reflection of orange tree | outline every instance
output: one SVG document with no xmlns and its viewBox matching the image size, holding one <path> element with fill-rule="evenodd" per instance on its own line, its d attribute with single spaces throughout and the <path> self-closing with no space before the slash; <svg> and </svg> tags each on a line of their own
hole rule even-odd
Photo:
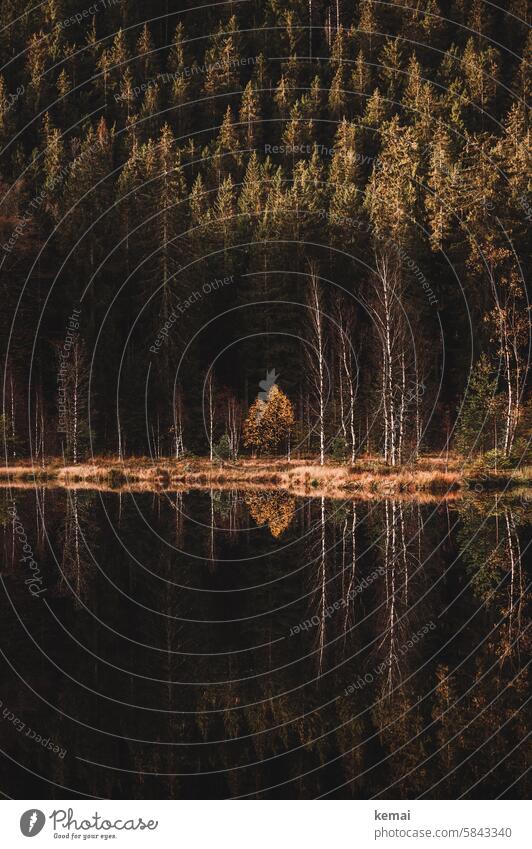
<svg viewBox="0 0 532 849">
<path fill-rule="evenodd" d="M 251 516 L 258 525 L 268 524 L 272 535 L 277 539 L 288 528 L 294 518 L 296 499 L 285 492 L 248 492 L 245 496 L 245 501 Z"/>
<path fill-rule="evenodd" d="M 290 432 L 294 424 L 294 416 L 292 404 L 288 398 L 275 383 L 269 390 L 266 400 L 257 398 L 251 407 L 244 425 L 244 442 L 246 446 L 250 446 L 254 449 L 269 451 L 273 450 L 285 439 L 289 440 Z"/>
</svg>

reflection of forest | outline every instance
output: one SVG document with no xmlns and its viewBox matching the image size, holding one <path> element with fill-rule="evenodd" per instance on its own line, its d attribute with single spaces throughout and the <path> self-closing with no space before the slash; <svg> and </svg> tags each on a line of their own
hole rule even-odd
<svg viewBox="0 0 532 849">
<path fill-rule="evenodd" d="M 0 723 L 0 747 L 32 772 L 12 764 L 11 796 L 69 796 L 45 780 L 88 794 L 119 797 L 221 797 L 251 794 L 306 798 L 328 793 L 345 798 L 381 795 L 388 798 L 525 796 L 525 722 L 527 631 L 525 558 L 530 530 L 524 505 L 494 496 L 437 507 L 402 501 L 343 502 L 230 492 L 103 496 L 86 492 L 42 491 L 17 495 L 17 510 L 44 574 L 47 592 L 42 603 L 28 595 L 10 515 L 2 504 L 5 589 L 2 622 L 4 705 L 69 751 L 63 761 Z"/>
</svg>

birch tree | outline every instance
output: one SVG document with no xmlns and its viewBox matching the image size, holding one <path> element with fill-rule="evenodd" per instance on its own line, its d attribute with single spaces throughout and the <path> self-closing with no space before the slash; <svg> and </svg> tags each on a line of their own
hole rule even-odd
<svg viewBox="0 0 532 849">
<path fill-rule="evenodd" d="M 306 347 L 311 388 L 315 407 L 313 411 L 317 418 L 317 423 L 319 439 L 319 449 L 320 465 L 324 465 L 325 457 L 325 371 L 326 341 L 324 327 L 323 300 L 321 285 L 316 264 L 312 263 L 310 267 L 309 282 L 307 296 L 307 311 L 309 330 L 309 343 Z"/>
<path fill-rule="evenodd" d="M 356 367 L 353 361 L 353 332 L 355 321 L 355 311 L 351 303 L 346 303 L 343 297 L 337 296 L 335 300 L 334 311 L 337 339 L 339 375 L 339 389 L 342 426 L 342 432 L 350 447 L 351 465 L 355 462 L 356 447 L 355 426 Z M 344 392 L 346 397 L 344 404 Z"/>
<path fill-rule="evenodd" d="M 384 455 L 387 462 L 393 466 L 401 461 L 404 433 L 404 406 L 405 390 L 404 351 L 399 351 L 402 325 L 401 308 L 402 281 L 399 267 L 386 250 L 376 250 L 375 255 L 376 271 L 374 275 L 374 313 L 381 350 L 380 367 L 381 401 L 383 411 Z M 399 386 L 399 403 L 397 397 L 397 386 Z M 400 367 L 398 375 L 398 359 Z"/>
</svg>

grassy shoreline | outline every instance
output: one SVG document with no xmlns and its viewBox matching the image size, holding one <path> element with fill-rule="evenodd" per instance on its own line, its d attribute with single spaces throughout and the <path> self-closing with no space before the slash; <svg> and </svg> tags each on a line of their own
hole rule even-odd
<svg viewBox="0 0 532 849">
<path fill-rule="evenodd" d="M 60 459 L 50 460 L 42 467 L 23 462 L 0 468 L 0 486 L 28 487 L 36 484 L 67 488 L 138 491 L 217 488 L 263 489 L 280 489 L 302 496 L 346 497 L 442 495 L 456 497 L 471 490 L 492 490 L 531 486 L 532 470 L 529 465 L 515 470 L 481 472 L 466 469 L 461 458 L 429 456 L 419 459 L 416 463 L 393 468 L 386 466 L 381 458 L 361 457 L 353 466 L 329 462 L 322 466 L 311 460 L 290 460 L 275 458 L 245 459 L 234 462 L 211 461 L 206 458 L 192 458 L 181 460 L 164 459 L 156 462 L 146 458 L 131 458 L 123 461 L 113 458 L 98 458 L 76 465 L 64 465 Z"/>
</svg>

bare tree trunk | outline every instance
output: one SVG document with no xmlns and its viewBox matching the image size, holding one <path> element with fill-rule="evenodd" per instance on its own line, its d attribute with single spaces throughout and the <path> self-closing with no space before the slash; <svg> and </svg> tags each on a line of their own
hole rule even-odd
<svg viewBox="0 0 532 849">
<path fill-rule="evenodd" d="M 16 441 L 15 418 L 15 409 L 14 390 L 13 375 L 11 371 L 10 378 L 11 402 L 11 422 L 12 448 L 12 455 L 13 459 L 16 458 Z"/>
<path fill-rule="evenodd" d="M 77 464 L 78 454 L 78 401 L 79 375 L 78 346 L 74 345 L 73 355 L 74 359 L 73 390 L 73 430 L 72 434 L 73 456 L 73 460 L 74 464 Z"/>
<path fill-rule="evenodd" d="M 399 463 L 402 463 L 403 457 L 404 420 L 405 418 L 406 392 L 406 382 L 405 361 L 404 350 L 401 354 L 401 397 L 399 415 L 399 424 L 398 447 L 397 458 Z"/>
<path fill-rule="evenodd" d="M 384 251 L 375 253 L 376 267 L 376 306 L 374 311 L 379 331 L 382 362 L 381 388 L 384 414 L 384 453 L 386 462 L 393 466 L 397 464 L 400 451 L 398 443 L 400 439 L 400 409 L 397 409 L 393 384 L 401 379 L 394 371 L 395 360 L 402 356 L 402 326 L 403 320 L 401 308 L 398 304 L 401 291 L 400 271 L 392 258 Z"/>
<path fill-rule="evenodd" d="M 177 461 L 184 452 L 183 425 L 182 395 L 180 387 L 177 391 L 175 404 L 174 417 L 174 435 L 175 457 Z"/>
<path fill-rule="evenodd" d="M 504 360 L 506 376 L 507 390 L 507 404 L 506 419 L 504 441 L 504 455 L 508 456 L 512 442 L 513 395 L 513 390 L 510 357 L 506 328 L 504 324 L 504 319 L 501 318 L 502 330 L 502 349 Z"/>
<path fill-rule="evenodd" d="M 324 465 L 325 451 L 324 371 L 325 346 L 321 294 L 317 270 L 316 266 L 312 264 L 310 272 L 310 282 L 308 298 L 308 308 L 310 315 L 312 338 L 311 364 L 314 377 L 314 386 L 318 407 L 319 442 L 320 446 L 320 465 Z"/>
<path fill-rule="evenodd" d="M 209 411 L 209 456 L 211 463 L 213 460 L 214 447 L 213 443 L 214 421 L 214 393 L 212 372 L 210 370 L 207 380 L 208 407 Z"/>
<path fill-rule="evenodd" d="M 354 388 L 353 365 L 351 351 L 354 320 L 354 313 L 351 306 L 345 304 L 339 298 L 336 302 L 336 313 L 335 317 L 338 328 L 338 333 L 340 340 L 340 351 L 341 365 L 340 374 L 342 374 L 342 366 L 348 391 L 349 407 L 349 439 L 351 451 L 351 464 L 355 463 L 356 444 L 354 414 L 354 405 L 355 399 Z M 343 382 L 340 380 L 340 391 L 342 402 L 341 410 L 342 420 L 342 431 L 347 443 L 347 434 L 345 422 L 345 415 L 343 401 Z"/>
<path fill-rule="evenodd" d="M 312 22 L 313 18 L 312 5 L 312 0 L 309 0 L 309 54 L 309 58 L 312 58 Z"/>
<path fill-rule="evenodd" d="M 233 461 L 237 458 L 239 449 L 241 434 L 241 412 L 237 401 L 233 396 L 229 396 L 227 403 L 227 432 L 229 437 L 231 454 Z"/>
</svg>

